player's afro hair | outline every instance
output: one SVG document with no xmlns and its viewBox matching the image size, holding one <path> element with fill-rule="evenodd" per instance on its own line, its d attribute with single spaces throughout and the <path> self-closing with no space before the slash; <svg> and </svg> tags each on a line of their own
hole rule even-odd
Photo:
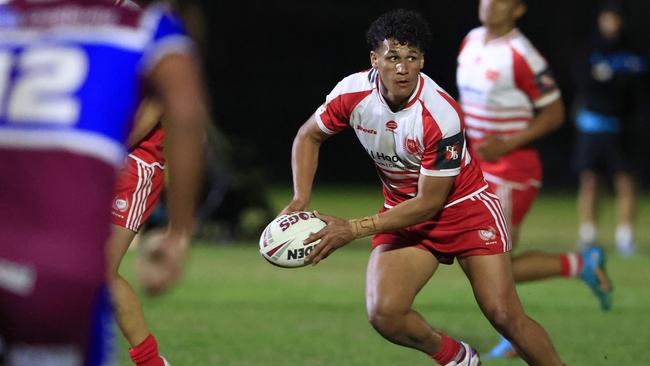
<svg viewBox="0 0 650 366">
<path fill-rule="evenodd" d="M 380 47 L 384 40 L 392 38 L 402 43 L 406 43 L 416 47 L 425 52 L 431 42 L 432 36 L 427 22 L 418 12 L 401 9 L 397 9 L 383 14 L 372 23 L 367 31 L 366 38 L 368 45 L 374 50 Z"/>
</svg>

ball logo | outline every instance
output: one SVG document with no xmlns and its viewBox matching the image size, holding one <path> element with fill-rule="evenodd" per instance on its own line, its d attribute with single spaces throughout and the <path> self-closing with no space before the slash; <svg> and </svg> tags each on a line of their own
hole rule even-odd
<svg viewBox="0 0 650 366">
<path fill-rule="evenodd" d="M 499 79 L 500 75 L 499 71 L 497 70 L 487 70 L 485 73 L 485 75 L 486 79 L 491 81 L 493 82 Z"/>
<path fill-rule="evenodd" d="M 406 138 L 404 142 L 404 146 L 406 151 L 411 154 L 416 155 L 422 152 L 422 149 L 419 143 L 416 139 L 410 138 Z"/>
<path fill-rule="evenodd" d="M 494 228 L 490 227 L 487 229 L 479 230 L 478 233 L 480 238 L 485 241 L 493 241 L 495 240 L 497 236 L 496 231 Z"/>
<path fill-rule="evenodd" d="M 281 217 L 281 221 L 280 221 L 279 225 L 282 231 L 286 231 L 287 229 L 301 220 L 307 220 L 311 218 L 315 218 L 316 217 L 314 213 L 301 212 L 297 214 L 292 214 L 286 217 Z"/>
<path fill-rule="evenodd" d="M 125 212 L 128 208 L 129 202 L 128 204 L 128 200 L 119 198 L 116 198 L 113 203 L 113 205 L 114 209 L 121 212 Z"/>
<path fill-rule="evenodd" d="M 385 126 L 386 126 L 387 129 L 391 131 L 394 131 L 398 126 L 397 122 L 390 120 L 392 121 L 388 121 Z"/>
</svg>

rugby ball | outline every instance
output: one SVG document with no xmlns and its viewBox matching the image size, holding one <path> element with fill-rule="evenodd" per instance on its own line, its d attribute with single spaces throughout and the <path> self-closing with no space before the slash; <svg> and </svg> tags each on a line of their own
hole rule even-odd
<svg viewBox="0 0 650 366">
<path fill-rule="evenodd" d="M 287 268 L 292 268 L 301 267 L 306 265 L 305 260 L 314 247 L 318 244 L 319 240 L 306 246 L 303 242 L 311 233 L 316 233 L 326 226 L 325 222 L 317 218 L 313 212 L 300 211 L 277 217 L 266 227 L 261 236 L 259 242 L 260 255 L 274 265 Z"/>
</svg>

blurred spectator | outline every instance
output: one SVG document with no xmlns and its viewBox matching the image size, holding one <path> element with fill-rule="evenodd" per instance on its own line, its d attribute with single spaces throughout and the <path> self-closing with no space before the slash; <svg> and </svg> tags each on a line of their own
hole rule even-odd
<svg viewBox="0 0 650 366">
<path fill-rule="evenodd" d="M 578 213 L 580 222 L 578 248 L 583 248 L 597 241 L 597 213 L 598 175 L 603 173 L 612 178 L 617 200 L 617 211 L 618 219 L 615 238 L 618 251 L 621 255 L 630 256 L 635 252 L 633 224 L 635 213 L 635 183 L 634 179 L 635 157 L 631 144 L 624 138 L 630 120 L 638 106 L 637 101 L 643 85 L 641 76 L 645 74 L 647 67 L 645 59 L 635 51 L 626 38 L 623 16 L 619 7 L 615 4 L 608 4 L 601 8 L 597 19 L 598 23 L 597 32 L 585 51 L 577 60 L 579 63 L 576 70 L 579 100 L 575 120 L 577 133 L 576 138 L 575 167 L 579 176 Z"/>
</svg>

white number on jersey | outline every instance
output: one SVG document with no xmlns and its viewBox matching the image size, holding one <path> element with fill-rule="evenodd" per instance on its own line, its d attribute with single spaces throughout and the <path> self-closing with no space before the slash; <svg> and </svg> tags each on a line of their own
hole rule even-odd
<svg viewBox="0 0 650 366">
<path fill-rule="evenodd" d="M 80 49 L 69 47 L 34 47 L 26 50 L 17 56 L 8 52 L 0 53 L 0 102 L 7 100 L 6 106 L 0 105 L 0 116 L 6 116 L 10 123 L 30 122 L 37 123 L 52 123 L 66 125 L 74 124 L 78 119 L 81 107 L 80 101 L 73 94 L 83 85 L 88 73 L 88 62 L 86 54 Z M 10 77 L 15 62 L 18 76 L 13 86 L 9 84 Z"/>
</svg>

